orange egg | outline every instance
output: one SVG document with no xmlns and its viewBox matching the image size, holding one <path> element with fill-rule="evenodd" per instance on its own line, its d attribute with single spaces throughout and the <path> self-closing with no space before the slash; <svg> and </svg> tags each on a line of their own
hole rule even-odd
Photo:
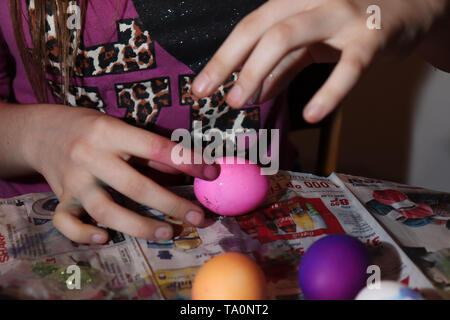
<svg viewBox="0 0 450 320">
<path fill-rule="evenodd" d="M 230 252 L 215 256 L 206 262 L 199 270 L 194 280 L 191 296 L 193 300 L 261 300 L 267 298 L 266 280 L 262 271 L 254 260 L 243 254 L 239 253 Z"/>
</svg>

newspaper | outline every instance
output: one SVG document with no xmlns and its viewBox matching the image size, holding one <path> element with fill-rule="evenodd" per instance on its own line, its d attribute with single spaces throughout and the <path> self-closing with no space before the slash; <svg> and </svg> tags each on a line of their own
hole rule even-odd
<svg viewBox="0 0 450 320">
<path fill-rule="evenodd" d="M 443 296 L 450 298 L 450 194 L 446 193 L 379 180 L 370 179 L 348 175 L 340 174 L 338 176 L 349 190 L 353 192 L 358 199 L 377 220 L 383 228 L 389 232 L 403 250 L 430 280 L 436 288 L 440 290 Z"/>
<path fill-rule="evenodd" d="M 306 174 L 282 171 L 271 177 L 271 190 L 264 204 L 252 213 L 237 217 L 224 217 L 206 211 L 206 228 L 196 228 L 170 218 L 153 209 L 138 204 L 118 194 L 113 194 L 116 201 L 136 212 L 177 225 L 179 231 L 173 240 L 156 242 L 135 238 L 110 230 L 110 242 L 104 245 L 79 245 L 65 238 L 52 226 L 51 217 L 58 202 L 54 195 L 47 193 L 26 195 L 10 199 L 0 200 L 0 295 L 23 299 L 189 299 L 193 281 L 198 270 L 209 258 L 224 252 L 241 252 L 255 259 L 265 273 L 269 291 L 269 299 L 303 299 L 297 280 L 298 266 L 302 256 L 315 241 L 328 234 L 343 233 L 356 237 L 365 244 L 371 255 L 373 264 L 380 266 L 382 279 L 397 280 L 415 289 L 435 290 L 436 283 L 414 263 L 404 249 L 403 243 L 393 233 L 377 220 L 378 215 L 372 215 L 344 183 L 349 181 L 339 175 L 334 174 L 327 178 Z M 68 289 L 66 269 L 71 265 L 78 265 L 82 271 L 82 284 L 80 290 Z M 448 233 L 443 233 L 441 238 L 432 241 L 433 254 L 446 254 L 438 250 L 448 248 Z M 171 189 L 183 197 L 196 201 L 192 186 L 184 186 Z M 409 247 L 423 247 L 420 242 L 412 242 Z M 407 239 L 411 241 L 422 240 L 420 235 L 416 240 L 412 234 Z M 448 277 L 450 272 L 444 270 L 444 277 Z M 441 293 L 447 289 L 439 287 Z"/>
<path fill-rule="evenodd" d="M 142 253 L 136 239 L 115 231 L 109 230 L 110 242 L 104 245 L 84 245 L 73 242 L 66 238 L 53 227 L 51 220 L 55 208 L 58 202 L 53 194 L 43 193 L 27 195 L 11 199 L 0 201 L 0 285 L 4 287 L 4 294 L 18 298 L 31 299 L 111 299 L 116 297 L 131 299 L 138 297 L 157 299 L 162 298 L 145 257 Z M 60 277 L 60 272 L 64 271 L 69 265 L 77 265 L 82 267 L 83 272 L 86 276 L 81 286 L 84 290 L 68 290 L 64 276 Z"/>
</svg>

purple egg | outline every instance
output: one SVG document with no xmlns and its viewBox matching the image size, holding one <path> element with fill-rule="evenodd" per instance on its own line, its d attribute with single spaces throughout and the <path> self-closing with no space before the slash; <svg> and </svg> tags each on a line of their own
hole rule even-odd
<svg viewBox="0 0 450 320">
<path fill-rule="evenodd" d="M 366 284 L 367 274 L 367 268 L 369 265 L 369 256 L 367 251 L 363 244 L 355 238 L 342 234 L 333 234 L 320 239 L 311 245 L 302 258 L 299 266 L 298 279 L 300 287 L 306 300 L 352 300 Z"/>
</svg>

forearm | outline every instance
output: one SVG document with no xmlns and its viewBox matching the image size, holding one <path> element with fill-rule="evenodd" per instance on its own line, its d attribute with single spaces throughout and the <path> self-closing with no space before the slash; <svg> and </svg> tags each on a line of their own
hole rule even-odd
<svg viewBox="0 0 450 320">
<path fill-rule="evenodd" d="M 36 118 L 38 109 L 40 109 L 40 105 L 17 105 L 4 102 L 0 102 L 0 178 L 10 178 L 34 174 L 34 170 L 27 160 L 27 149 L 29 146 L 30 138 L 33 134 L 33 122 Z"/>
</svg>

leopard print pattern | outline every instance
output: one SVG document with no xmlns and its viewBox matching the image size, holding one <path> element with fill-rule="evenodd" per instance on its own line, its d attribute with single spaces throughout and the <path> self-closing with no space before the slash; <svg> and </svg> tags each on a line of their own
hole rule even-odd
<svg viewBox="0 0 450 320">
<path fill-rule="evenodd" d="M 140 19 L 126 19 L 117 21 L 118 35 L 118 42 L 84 48 L 84 46 L 81 42 L 76 61 L 74 75 L 76 77 L 90 77 L 111 74 L 117 74 L 155 68 L 156 64 L 154 50 L 154 45 L 148 31 L 146 31 Z M 56 21 L 50 3 L 47 1 L 46 16 L 46 45 L 49 64 L 46 67 L 47 74 L 54 79 L 62 75 L 57 44 Z M 94 108 L 103 112 L 105 106 L 98 89 L 90 87 L 79 87 L 71 85 L 68 90 L 66 100 L 69 105 Z M 47 79 L 51 91 L 54 97 L 63 101 L 61 86 L 57 81 Z M 28 9 L 31 23 L 35 23 L 35 0 L 28 0 Z M 75 40 L 75 30 L 71 35 L 71 50 L 74 51 L 76 45 Z M 76 4 L 76 1 L 70 1 L 70 5 Z"/>
<path fill-rule="evenodd" d="M 82 40 L 76 58 L 75 77 L 90 77 L 111 74 L 117 74 L 155 68 L 156 64 L 154 49 L 154 44 L 148 32 L 140 19 L 124 19 L 116 22 L 118 31 L 118 41 L 114 43 L 85 47 Z M 50 3 L 46 9 L 46 44 L 50 65 L 46 67 L 49 74 L 57 75 L 61 75 L 61 69 L 57 44 L 56 22 Z M 35 0 L 30 0 L 29 5 L 29 13 L 32 24 L 35 20 Z M 72 52 L 76 48 L 75 35 L 75 29 L 71 36 L 71 48 Z M 76 5 L 76 1 L 70 1 L 70 5 Z"/>
<path fill-rule="evenodd" d="M 90 77 L 111 74 L 118 74 L 156 68 L 156 63 L 154 51 L 154 44 L 148 32 L 144 27 L 140 19 L 125 19 L 117 21 L 118 27 L 118 42 L 85 48 L 81 47 L 76 59 L 76 70 L 75 75 L 78 77 Z"/>
<path fill-rule="evenodd" d="M 71 106 L 77 106 L 95 109 L 105 113 L 105 104 L 99 93 L 98 89 L 95 87 L 83 87 L 70 85 L 66 99 L 67 99 L 67 104 Z M 48 80 L 50 88 L 52 92 L 57 98 L 62 99 L 62 92 L 60 84 L 52 80 Z"/>
<path fill-rule="evenodd" d="M 155 123 L 160 111 L 161 107 L 167 107 L 171 105 L 170 80 L 167 76 L 163 78 L 157 78 L 142 82 L 137 82 L 118 84 L 115 85 L 118 108 L 127 108 L 125 119 L 128 123 L 142 127 L 150 128 L 151 125 Z"/>
<path fill-rule="evenodd" d="M 58 76 L 62 76 L 61 67 L 59 59 L 59 50 L 57 44 L 58 42 L 56 30 L 56 21 L 55 17 L 53 13 L 53 9 L 50 2 L 46 0 L 46 19 L 45 23 L 46 27 L 45 32 L 45 46 L 47 50 L 47 55 L 49 59 L 49 63 L 46 67 L 47 73 L 51 75 Z M 35 6 L 35 0 L 29 0 L 28 6 L 28 10 L 30 19 L 30 25 L 34 25 L 36 23 Z M 76 46 L 75 39 L 75 30 L 73 30 L 71 34 L 70 40 L 71 44 L 70 49 L 72 53 Z M 76 5 L 76 1 L 69 1 L 69 5 Z"/>
<path fill-rule="evenodd" d="M 190 105 L 191 109 L 191 131 L 194 126 L 194 121 L 201 121 L 202 125 L 202 132 L 203 136 L 210 129 L 217 129 L 221 131 L 224 140 L 227 138 L 226 131 L 231 130 L 236 134 L 241 134 L 246 133 L 251 129 L 258 130 L 260 125 L 260 108 L 256 106 L 249 107 L 239 110 L 231 109 L 229 105 L 225 102 L 226 95 L 231 89 L 238 78 L 239 72 L 234 72 L 227 81 L 214 92 L 211 96 L 201 99 L 194 96 L 191 89 L 194 77 L 194 75 L 183 75 L 179 77 L 180 101 L 180 105 Z"/>
</svg>

